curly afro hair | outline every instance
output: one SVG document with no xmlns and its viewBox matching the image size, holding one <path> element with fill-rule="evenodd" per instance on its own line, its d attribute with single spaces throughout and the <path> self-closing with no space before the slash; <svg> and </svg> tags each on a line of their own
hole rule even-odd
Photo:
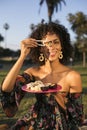
<svg viewBox="0 0 87 130">
<path fill-rule="evenodd" d="M 70 37 L 70 33 L 69 35 L 68 31 L 63 25 L 52 22 L 48 23 L 46 23 L 37 25 L 29 37 L 33 38 L 37 40 L 39 39 L 40 40 L 44 38 L 47 34 L 49 32 L 51 34 L 56 34 L 59 38 L 61 43 L 63 55 L 63 59 L 60 60 L 61 63 L 66 64 L 69 59 L 72 55 L 72 52 L 73 48 L 71 44 Z M 45 60 L 42 62 L 39 61 L 40 52 L 41 54 L 42 52 L 47 59 L 48 55 L 46 47 L 42 47 L 38 46 L 39 47 L 33 48 L 31 49 L 30 56 L 32 60 L 36 63 L 40 64 L 41 65 L 45 64 Z"/>
</svg>

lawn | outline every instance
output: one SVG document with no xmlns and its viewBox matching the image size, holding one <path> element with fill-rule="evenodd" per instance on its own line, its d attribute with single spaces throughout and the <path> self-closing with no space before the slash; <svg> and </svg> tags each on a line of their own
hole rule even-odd
<svg viewBox="0 0 87 130">
<path fill-rule="evenodd" d="M 26 94 L 19 107 L 19 109 L 15 116 L 12 118 L 10 118 L 6 117 L 6 116 L 3 111 L 0 105 L 0 124 L 4 123 L 13 124 L 14 124 L 14 123 L 17 119 L 18 118 L 26 113 L 27 113 L 28 109 L 35 101 L 34 95 L 32 94 L 28 94 L 30 93 Z M 76 65 L 72 66 L 72 68 L 79 72 L 81 75 L 82 79 L 83 93 L 83 98 L 82 98 L 84 106 L 84 112 L 87 118 L 87 67 L 83 68 L 82 66 L 77 65 L 75 66 Z M 0 71 L 0 85 L 2 81 L 8 72 L 10 68 L 12 65 L 7 65 L 9 66 L 6 66 L 2 69 Z M 24 67 L 22 70 L 23 72 Z"/>
</svg>

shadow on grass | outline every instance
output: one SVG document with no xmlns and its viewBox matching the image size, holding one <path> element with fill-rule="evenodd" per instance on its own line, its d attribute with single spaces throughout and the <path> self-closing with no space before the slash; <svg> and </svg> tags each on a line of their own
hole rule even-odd
<svg viewBox="0 0 87 130">
<path fill-rule="evenodd" d="M 85 88 L 87 87 L 83 88 L 83 94 L 87 94 L 87 88 Z"/>
<path fill-rule="evenodd" d="M 87 74 L 81 74 L 81 76 L 87 76 Z"/>
<path fill-rule="evenodd" d="M 8 124 L 9 126 L 12 125 L 10 126 L 14 125 L 17 120 L 18 119 L 9 118 L 7 119 L 0 120 L 0 124 Z"/>
</svg>

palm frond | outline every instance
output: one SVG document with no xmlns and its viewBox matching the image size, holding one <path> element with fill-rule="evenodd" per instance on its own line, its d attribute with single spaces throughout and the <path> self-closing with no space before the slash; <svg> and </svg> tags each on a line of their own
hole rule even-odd
<svg viewBox="0 0 87 130">
<path fill-rule="evenodd" d="M 45 0 L 40 0 L 40 1 L 39 5 L 42 6 L 42 5 Z"/>
</svg>

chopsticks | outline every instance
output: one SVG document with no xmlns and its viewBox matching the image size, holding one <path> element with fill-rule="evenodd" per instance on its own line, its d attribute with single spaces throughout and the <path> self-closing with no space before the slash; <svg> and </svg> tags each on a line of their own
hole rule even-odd
<svg viewBox="0 0 87 130">
<path fill-rule="evenodd" d="M 42 44 L 37 43 L 38 46 L 45 46 L 43 43 L 43 40 L 36 40 L 34 41 L 42 43 Z"/>
</svg>

